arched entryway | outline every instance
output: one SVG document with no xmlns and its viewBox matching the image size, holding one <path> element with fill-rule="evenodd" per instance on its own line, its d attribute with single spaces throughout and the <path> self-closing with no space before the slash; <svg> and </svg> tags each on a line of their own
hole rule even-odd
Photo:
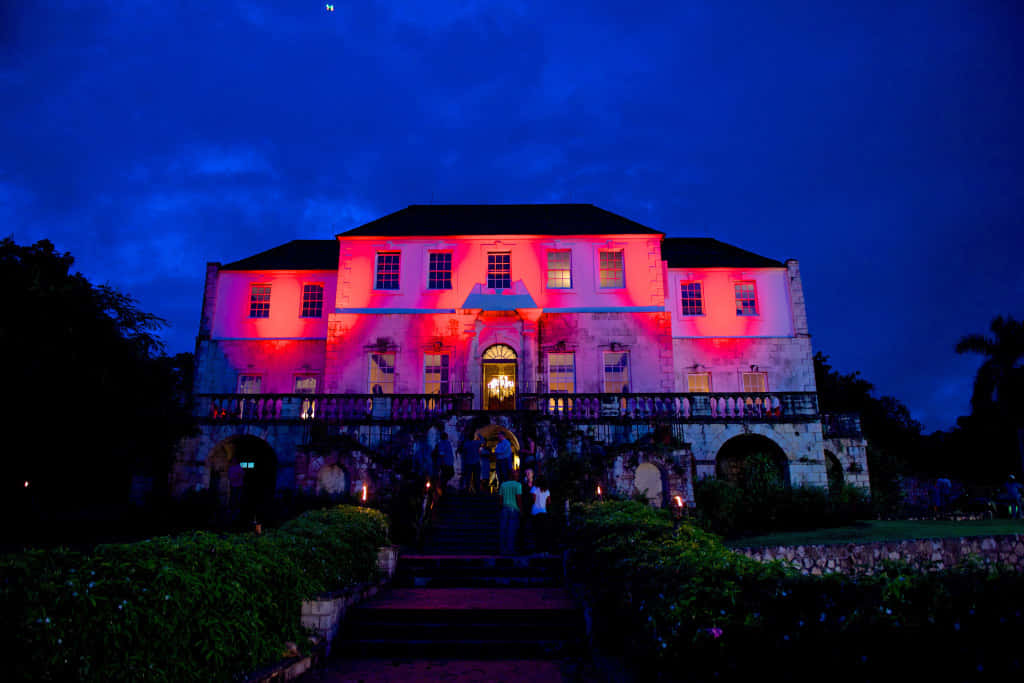
<svg viewBox="0 0 1024 683">
<path fill-rule="evenodd" d="M 826 450 L 824 451 L 829 493 L 836 493 L 842 489 L 844 482 L 843 468 L 837 456 L 830 451 Z"/>
<path fill-rule="evenodd" d="M 663 507 L 664 503 L 664 485 L 661 472 L 655 464 L 647 463 L 642 463 L 637 466 L 634 477 L 634 491 L 638 494 L 643 493 L 647 498 L 649 503 L 657 507 Z"/>
<path fill-rule="evenodd" d="M 485 350 L 482 357 L 482 409 L 487 410 L 493 410 L 502 411 L 515 409 L 517 386 L 517 354 L 510 346 L 503 344 L 495 344 Z"/>
<path fill-rule="evenodd" d="M 247 521 L 257 518 L 267 509 L 273 498 L 276 486 L 277 468 L 277 458 L 272 448 L 266 441 L 251 435 L 237 435 L 226 439 L 215 446 L 207 460 L 209 471 L 209 489 L 216 495 L 218 502 L 222 507 L 230 509 L 232 516 Z"/>
<path fill-rule="evenodd" d="M 787 456 L 780 446 L 767 437 L 754 434 L 744 434 L 728 440 L 720 449 L 716 458 L 716 476 L 748 491 L 765 489 L 773 487 L 790 488 L 790 474 Z"/>
</svg>

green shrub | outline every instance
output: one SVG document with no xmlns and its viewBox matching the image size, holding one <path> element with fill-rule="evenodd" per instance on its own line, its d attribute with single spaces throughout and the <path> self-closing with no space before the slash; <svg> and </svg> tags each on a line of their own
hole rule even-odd
<svg viewBox="0 0 1024 683">
<path fill-rule="evenodd" d="M 770 662 L 772 677 L 788 680 L 821 680 L 824 675 L 841 680 L 891 680 L 894 676 L 931 677 L 937 680 L 972 680 L 992 674 L 1020 675 L 1023 663 L 1017 645 L 1024 633 L 1020 604 L 1024 597 L 1024 577 L 1014 571 L 969 563 L 947 571 L 922 573 L 900 564 L 890 564 L 873 576 L 804 576 L 779 563 L 761 563 L 727 550 L 716 537 L 686 523 L 673 530 L 662 516 L 639 511 L 633 503 L 605 503 L 575 508 L 571 542 L 574 574 L 588 585 L 597 617 L 595 634 L 604 648 L 619 650 L 649 679 L 657 676 L 693 680 L 744 680 L 763 676 Z"/>
<path fill-rule="evenodd" d="M 305 642 L 299 619 L 302 601 L 316 594 L 375 579 L 377 548 L 388 541 L 387 519 L 376 511 L 343 506 L 308 513 L 260 536 L 248 534 L 227 535 L 198 532 L 128 544 L 103 545 L 88 556 L 63 549 L 29 551 L 0 559 L 0 610 L 4 615 L 5 662 L 14 667 L 15 679 L 33 680 L 132 681 L 225 681 L 281 657 L 285 641 Z"/>
</svg>

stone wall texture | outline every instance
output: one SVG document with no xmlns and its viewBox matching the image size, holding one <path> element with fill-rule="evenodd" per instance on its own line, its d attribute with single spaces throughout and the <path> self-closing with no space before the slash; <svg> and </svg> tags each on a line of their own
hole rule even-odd
<svg viewBox="0 0 1024 683">
<path fill-rule="evenodd" d="M 762 562 L 780 560 L 800 570 L 803 574 L 820 575 L 830 573 L 859 574 L 872 574 L 887 561 L 902 561 L 922 570 L 939 570 L 952 567 L 972 557 L 986 564 L 1004 564 L 1024 572 L 1024 534 L 1012 535 L 893 541 L 861 544 L 832 544 L 736 548 L 735 551 Z"/>
</svg>

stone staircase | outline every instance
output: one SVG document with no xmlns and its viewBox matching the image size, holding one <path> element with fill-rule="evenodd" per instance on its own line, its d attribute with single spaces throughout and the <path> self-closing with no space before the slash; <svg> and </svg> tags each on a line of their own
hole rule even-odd
<svg viewBox="0 0 1024 683">
<path fill-rule="evenodd" d="M 350 610 L 334 650 L 347 658 L 512 659 L 552 659 L 578 656 L 585 632 L 583 614 L 563 586 L 562 558 L 546 554 L 506 557 L 496 555 L 498 530 L 496 497 L 452 497 L 440 504 L 432 533 L 420 553 L 400 556 L 392 588 Z"/>
</svg>

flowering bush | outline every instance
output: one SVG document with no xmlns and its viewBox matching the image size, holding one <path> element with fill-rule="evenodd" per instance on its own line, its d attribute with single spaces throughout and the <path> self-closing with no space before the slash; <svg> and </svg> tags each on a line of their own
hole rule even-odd
<svg viewBox="0 0 1024 683">
<path fill-rule="evenodd" d="M 947 571 L 920 573 L 904 565 L 890 564 L 873 576 L 804 576 L 780 563 L 761 563 L 726 549 L 716 537 L 685 523 L 674 528 L 663 515 L 640 504 L 615 502 L 575 507 L 571 540 L 576 575 L 587 584 L 597 616 L 595 634 L 604 647 L 621 649 L 646 675 L 691 680 L 735 680 L 766 676 L 791 680 L 820 680 L 823 675 L 844 680 L 890 679 L 897 673 L 916 676 L 929 673 L 939 680 L 972 680 L 995 672 L 1020 674 L 1024 660 L 1017 645 L 1024 634 L 1024 578 L 1014 571 L 969 564 Z"/>
<path fill-rule="evenodd" d="M 128 544 L 103 545 L 88 555 L 62 549 L 29 551 L 0 559 L 0 611 L 4 616 L 4 660 L 18 680 L 143 681 L 223 681 L 280 658 L 286 641 L 301 643 L 305 640 L 299 621 L 302 600 L 320 593 L 375 579 L 377 548 L 388 541 L 387 519 L 377 511 L 343 506 L 307 513 L 264 535 L 226 535 L 198 532 Z"/>
</svg>

